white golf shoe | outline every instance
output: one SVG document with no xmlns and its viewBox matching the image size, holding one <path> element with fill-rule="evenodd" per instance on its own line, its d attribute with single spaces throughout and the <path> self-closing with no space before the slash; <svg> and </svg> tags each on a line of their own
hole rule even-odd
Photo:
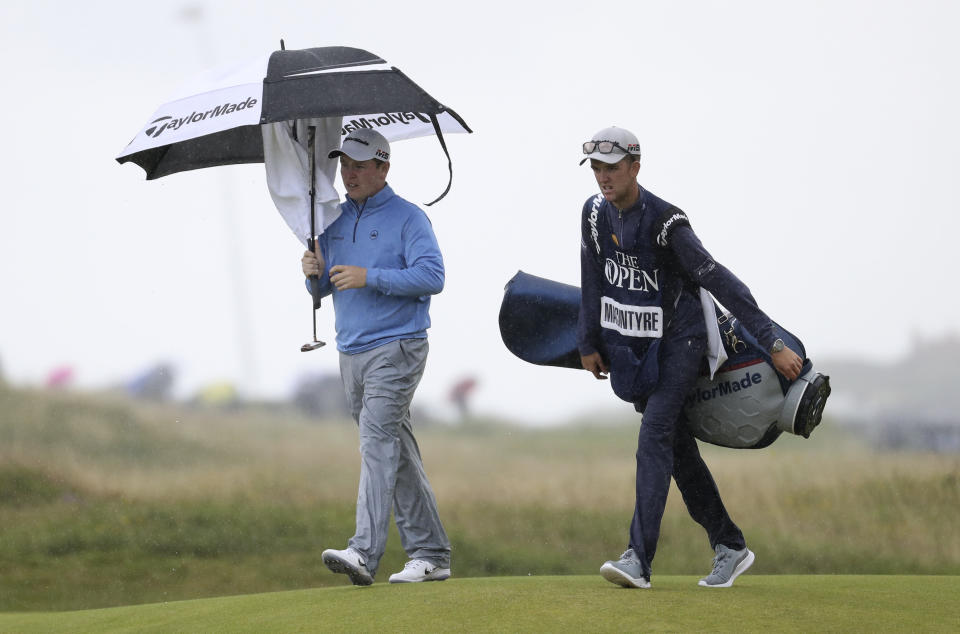
<svg viewBox="0 0 960 634">
<path fill-rule="evenodd" d="M 447 579 L 451 576 L 451 572 L 449 568 L 442 568 L 422 559 L 413 559 L 406 563 L 403 570 L 390 576 L 389 583 L 406 583 L 430 581 L 441 581 Z"/>
<path fill-rule="evenodd" d="M 373 575 L 366 569 L 366 560 L 359 552 L 352 548 L 341 550 L 328 549 L 323 551 L 322 556 L 323 563 L 333 572 L 347 574 L 354 585 L 369 586 L 374 582 Z"/>
</svg>

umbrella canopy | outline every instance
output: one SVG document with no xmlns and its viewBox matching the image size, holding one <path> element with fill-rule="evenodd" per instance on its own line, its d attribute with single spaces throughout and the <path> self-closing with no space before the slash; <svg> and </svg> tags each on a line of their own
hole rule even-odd
<svg viewBox="0 0 960 634">
<path fill-rule="evenodd" d="M 184 171 L 220 165 L 264 162 L 261 124 L 310 118 L 343 117 L 342 135 L 358 128 L 374 128 L 390 141 L 437 133 L 445 150 L 441 132 L 472 132 L 461 117 L 432 97 L 400 71 L 381 58 L 365 50 L 347 47 L 321 47 L 299 50 L 280 50 L 242 64 L 204 74 L 179 91 L 178 95 L 161 106 L 116 159 L 120 163 L 133 162 L 144 169 L 149 180 Z"/>
</svg>

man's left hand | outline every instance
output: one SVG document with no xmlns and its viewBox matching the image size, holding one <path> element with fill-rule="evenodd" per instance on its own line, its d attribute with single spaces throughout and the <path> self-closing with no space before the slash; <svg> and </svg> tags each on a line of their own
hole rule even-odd
<svg viewBox="0 0 960 634">
<path fill-rule="evenodd" d="M 330 268 L 330 280 L 337 290 L 358 289 L 366 286 L 366 268 L 352 265 L 336 265 Z"/>
<path fill-rule="evenodd" d="M 785 347 L 780 351 L 772 354 L 772 362 L 776 369 L 790 381 L 796 380 L 800 375 L 803 365 L 803 360 L 793 351 L 789 347 Z"/>
</svg>

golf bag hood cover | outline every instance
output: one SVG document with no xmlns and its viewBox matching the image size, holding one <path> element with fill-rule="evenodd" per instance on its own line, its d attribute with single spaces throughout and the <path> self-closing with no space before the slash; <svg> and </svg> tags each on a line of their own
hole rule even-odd
<svg viewBox="0 0 960 634">
<path fill-rule="evenodd" d="M 507 349 L 522 360 L 539 365 L 582 369 L 576 338 L 576 330 L 581 293 L 578 287 L 545 279 L 519 271 L 506 285 L 499 317 L 499 325 L 502 339 Z"/>
<path fill-rule="evenodd" d="M 733 448 L 763 448 L 774 442 L 783 431 L 808 437 L 819 422 L 830 390 L 828 377 L 815 372 L 799 339 L 778 325 L 777 329 L 786 345 L 805 358 L 800 378 L 791 383 L 774 369 L 770 356 L 742 326 L 738 320 L 723 312 L 714 304 L 716 318 L 728 358 L 711 379 L 705 368 L 687 402 L 685 409 L 692 431 L 698 439 L 715 445 Z M 581 293 L 578 287 L 541 278 L 520 271 L 507 283 L 499 315 L 499 326 L 504 344 L 516 357 L 538 365 L 582 369 L 576 338 L 577 323 Z"/>
</svg>

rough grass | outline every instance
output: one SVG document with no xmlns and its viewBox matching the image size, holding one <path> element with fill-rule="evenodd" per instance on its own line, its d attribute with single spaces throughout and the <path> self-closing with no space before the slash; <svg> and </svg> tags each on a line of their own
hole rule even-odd
<svg viewBox="0 0 960 634">
<path fill-rule="evenodd" d="M 731 589 L 706 589 L 695 586 L 695 577 L 666 577 L 658 580 L 650 590 L 628 590 L 614 586 L 595 576 L 473 578 L 434 583 L 316 589 L 74 612 L 37 614 L 0 614 L 0 631 L 19 632 L 213 632 L 382 631 L 556 632 L 691 631 L 744 632 L 800 632 L 823 631 L 862 632 L 930 632 L 955 631 L 960 625 L 956 597 L 960 592 L 960 577 L 849 576 L 763 576 L 747 574 Z"/>
<path fill-rule="evenodd" d="M 352 530 L 359 461 L 355 426 L 345 421 L 312 422 L 292 412 L 265 407 L 223 411 L 135 403 L 112 397 L 0 390 L 0 611 L 59 610 L 155 602 L 344 584 L 344 578 L 328 573 L 318 558 L 323 547 L 343 547 Z M 960 574 L 960 456 L 877 453 L 842 434 L 827 422 L 808 441 L 788 436 L 761 452 L 703 447 L 730 511 L 758 555 L 754 574 Z M 530 430 L 489 422 L 421 428 L 417 435 L 454 549 L 454 574 L 459 578 L 504 575 L 595 575 L 600 563 L 623 552 L 632 508 L 636 420 L 619 424 Z M 654 570 L 654 581 L 665 575 L 703 575 L 713 557 L 701 528 L 691 521 L 675 490 L 669 500 Z M 401 567 L 405 557 L 393 531 L 380 578 Z"/>
</svg>

